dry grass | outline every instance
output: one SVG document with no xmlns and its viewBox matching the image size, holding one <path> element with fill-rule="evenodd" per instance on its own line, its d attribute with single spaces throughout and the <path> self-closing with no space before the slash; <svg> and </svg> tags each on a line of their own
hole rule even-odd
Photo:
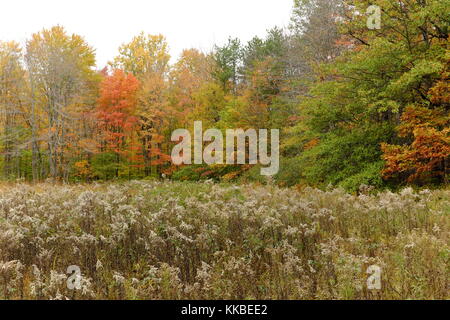
<svg viewBox="0 0 450 320">
<path fill-rule="evenodd" d="M 408 188 L 397 194 L 387 192 L 371 195 L 350 195 L 340 190 L 321 191 L 311 189 L 300 191 L 270 187 L 161 182 L 132 182 L 121 184 L 109 184 L 62 186 L 46 184 L 31 186 L 23 184 L 0 187 L 0 298 L 11 299 L 297 299 L 449 299 L 449 234 L 450 190 L 414 192 Z M 382 267 L 382 290 L 368 291 L 366 270 L 371 264 Z M 83 276 L 80 290 L 68 290 L 66 269 L 71 265 L 80 266 Z"/>
</svg>

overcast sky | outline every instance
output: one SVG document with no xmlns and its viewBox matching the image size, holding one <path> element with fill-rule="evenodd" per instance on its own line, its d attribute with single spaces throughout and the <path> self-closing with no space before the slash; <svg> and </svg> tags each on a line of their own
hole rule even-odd
<svg viewBox="0 0 450 320">
<path fill-rule="evenodd" d="M 142 31 L 153 34 L 161 33 L 166 36 L 170 46 L 171 55 L 176 59 L 182 49 L 194 47 L 208 52 L 215 44 L 223 44 L 229 36 L 237 37 L 244 41 L 248 41 L 255 35 L 264 36 L 266 30 L 276 26 L 285 27 L 289 22 L 293 0 L 10 0 L 2 1 L 0 19 L 0 40 L 15 40 L 23 43 L 34 32 L 59 24 L 63 26 L 71 33 L 81 34 L 97 51 L 97 65 L 101 68 L 117 54 L 117 49 L 122 43 L 129 42 L 133 36 Z"/>
</svg>

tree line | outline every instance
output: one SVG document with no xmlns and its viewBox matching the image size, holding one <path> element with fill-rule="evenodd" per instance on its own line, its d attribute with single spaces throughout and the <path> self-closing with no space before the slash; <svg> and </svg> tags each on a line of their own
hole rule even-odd
<svg viewBox="0 0 450 320">
<path fill-rule="evenodd" d="M 173 65 L 165 36 L 141 33 L 119 48 L 117 56 L 101 71 L 96 67 L 95 50 L 81 36 L 67 33 L 61 25 L 34 33 L 22 48 L 17 42 L 0 42 L 0 166 L 2 179 L 81 181 L 159 177 L 165 176 L 180 180 L 264 181 L 257 166 L 206 165 L 174 166 L 171 162 L 171 133 L 178 128 L 192 129 L 193 121 L 202 121 L 205 128 L 281 129 L 281 167 L 274 180 L 284 186 L 302 185 L 325 186 L 331 184 L 354 190 L 363 184 L 381 187 L 409 184 L 437 185 L 448 184 L 450 146 L 449 129 L 449 1 L 435 0 L 390 1 L 386 0 L 295 0 L 289 28 L 272 28 L 264 38 L 255 37 L 246 44 L 235 38 L 207 53 L 194 49 L 186 49 Z M 368 29 L 366 10 L 371 4 L 381 7 L 381 29 Z"/>
</svg>

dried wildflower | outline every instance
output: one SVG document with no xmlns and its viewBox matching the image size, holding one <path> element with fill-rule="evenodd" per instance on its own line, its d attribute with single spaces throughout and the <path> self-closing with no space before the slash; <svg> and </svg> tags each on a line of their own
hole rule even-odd
<svg viewBox="0 0 450 320">
<path fill-rule="evenodd" d="M 122 285 L 125 283 L 125 277 L 123 277 L 123 275 L 118 272 L 114 272 L 113 277 L 113 278 L 116 282 L 117 284 Z"/>
<path fill-rule="evenodd" d="M 167 181 L 132 181 L 128 183 L 54 186 L 50 184 L 34 185 L 16 185 L 0 191 L 0 296 L 13 299 L 24 297 L 36 299 L 214 299 L 258 298 L 305 299 L 358 299 L 371 298 L 365 289 L 367 266 L 380 265 L 387 280 L 397 291 L 381 290 L 381 298 L 448 298 L 447 281 L 448 224 L 449 190 L 425 190 L 417 193 L 409 187 L 400 193 L 385 191 L 376 193 L 369 187 L 363 187 L 358 195 L 347 194 L 341 189 L 330 188 L 325 191 L 308 188 L 299 191 L 268 186 L 231 186 L 212 183 L 182 183 Z M 84 274 L 80 276 L 80 289 L 69 291 L 66 285 L 67 275 L 60 271 L 73 264 L 79 265 Z"/>
</svg>

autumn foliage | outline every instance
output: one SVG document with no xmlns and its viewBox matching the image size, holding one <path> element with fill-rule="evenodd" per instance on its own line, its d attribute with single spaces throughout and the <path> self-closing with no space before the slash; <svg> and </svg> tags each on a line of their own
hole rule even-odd
<svg viewBox="0 0 450 320">
<path fill-rule="evenodd" d="M 383 159 L 387 162 L 382 173 L 385 179 L 395 177 L 405 177 L 407 182 L 414 183 L 428 183 L 433 182 L 444 183 L 448 183 L 448 175 L 450 171 L 450 115 L 449 111 L 450 103 L 450 88 L 448 76 L 448 70 L 441 73 L 441 78 L 437 80 L 428 93 L 430 98 L 431 106 L 423 106 L 411 105 L 406 108 L 401 117 L 401 122 L 397 129 L 399 137 L 407 139 L 412 142 L 401 146 L 382 143 Z"/>
<path fill-rule="evenodd" d="M 32 34 L 23 48 L 16 42 L 0 42 L 0 171 L 4 179 L 39 181 L 49 178 L 61 181 L 92 181 L 116 179 L 140 179 L 205 180 L 268 183 L 259 173 L 258 165 L 239 166 L 199 164 L 175 166 L 170 159 L 174 144 L 170 135 L 177 129 L 193 130 L 193 121 L 202 121 L 204 129 L 280 129 L 280 171 L 272 180 L 282 186 L 307 185 L 322 188 L 332 184 L 357 193 L 361 185 L 395 188 L 407 184 L 436 186 L 448 183 L 450 91 L 448 1 L 436 0 L 419 1 L 355 0 L 295 0 L 289 29 L 273 27 L 262 37 L 256 36 L 245 43 L 237 38 L 230 38 L 206 52 L 187 47 L 174 62 L 164 35 L 141 32 L 119 47 L 117 53 L 105 67 L 96 64 L 95 51 L 82 36 L 68 33 L 61 25 Z M 368 29 L 366 12 L 369 5 L 382 7 L 382 23 L 379 29 Z"/>
<path fill-rule="evenodd" d="M 136 107 L 136 94 L 139 87 L 139 82 L 132 74 L 127 74 L 120 70 L 116 70 L 111 76 L 107 76 L 101 83 L 100 94 L 97 109 L 98 129 L 100 130 L 102 147 L 103 149 L 117 153 L 121 153 L 125 152 L 126 147 L 129 143 L 138 121 L 135 115 Z"/>
</svg>

